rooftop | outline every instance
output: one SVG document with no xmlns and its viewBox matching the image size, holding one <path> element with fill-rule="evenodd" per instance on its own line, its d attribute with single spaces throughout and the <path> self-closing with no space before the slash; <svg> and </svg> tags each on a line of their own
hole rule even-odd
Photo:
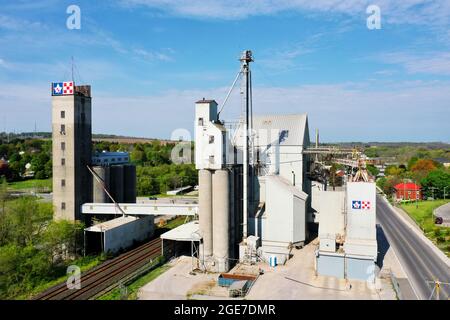
<svg viewBox="0 0 450 320">
<path fill-rule="evenodd" d="M 204 98 L 196 102 L 197 104 L 200 103 L 211 103 L 213 102 L 217 104 L 217 102 L 215 100 L 207 99 Z"/>
<path fill-rule="evenodd" d="M 199 222 L 197 221 L 193 221 L 182 225 L 167 232 L 161 235 L 161 239 L 169 240 L 182 241 L 198 241 L 201 239 L 201 235 L 199 233 Z"/>
<path fill-rule="evenodd" d="M 416 191 L 421 190 L 421 186 L 414 183 L 400 183 L 394 186 L 396 187 L 393 187 L 397 190 L 411 190 Z"/>
<path fill-rule="evenodd" d="M 101 223 L 97 224 L 86 229 L 86 231 L 95 232 L 101 232 L 113 229 L 131 222 L 138 220 L 139 218 L 131 216 L 123 216 L 118 218 Z"/>
</svg>

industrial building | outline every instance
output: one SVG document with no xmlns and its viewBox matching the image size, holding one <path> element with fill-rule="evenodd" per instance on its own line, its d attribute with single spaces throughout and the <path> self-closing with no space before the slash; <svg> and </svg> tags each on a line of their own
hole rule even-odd
<svg viewBox="0 0 450 320">
<path fill-rule="evenodd" d="M 306 177 L 310 157 L 302 152 L 310 144 L 307 114 L 255 116 L 249 113 L 239 123 L 232 131 L 224 125 L 225 121 L 219 119 L 216 101 L 203 99 L 196 103 L 195 117 L 196 167 L 199 171 L 199 232 L 202 237 L 200 251 L 201 266 L 208 270 L 226 273 L 237 262 L 260 260 L 268 261 L 275 256 L 280 264 L 290 258 L 292 248 L 302 246 L 308 238 L 307 222 L 312 219 L 310 204 L 311 184 Z M 250 51 L 243 53 L 242 64 L 242 72 L 248 81 L 249 64 L 252 60 Z M 246 80 L 247 94 L 251 89 L 251 84 Z M 250 103 L 251 96 L 247 95 L 244 99 Z"/>
<path fill-rule="evenodd" d="M 122 248 L 127 248 L 135 241 L 139 241 L 153 234 L 153 216 L 139 217 L 126 216 L 120 208 L 119 203 L 136 203 L 136 167 L 129 163 L 129 154 L 125 152 L 92 152 L 92 125 L 91 86 L 75 86 L 74 82 L 61 82 L 52 84 L 52 124 L 53 158 L 53 202 L 56 220 L 83 221 L 88 227 L 85 231 L 85 236 L 88 252 L 96 249 L 115 252 Z M 82 208 L 85 203 L 113 204 L 115 211 L 105 216 L 109 221 L 92 226 L 91 218 L 96 215 L 83 215 Z"/>
<path fill-rule="evenodd" d="M 237 264 L 254 264 L 262 261 L 274 266 L 284 263 L 311 238 L 310 226 L 318 224 L 319 245 L 316 252 L 316 269 L 318 274 L 350 279 L 364 279 L 375 274 L 375 262 L 377 258 L 375 185 L 362 168 L 354 175 L 343 177 L 343 186 L 327 191 L 328 181 L 314 175 L 313 170 L 326 168 L 318 159 L 318 154 L 336 154 L 347 155 L 350 151 L 318 148 L 318 134 L 316 134 L 316 148 L 311 147 L 307 114 L 271 115 L 253 115 L 251 95 L 251 77 L 250 64 L 253 60 L 251 51 L 245 51 L 241 58 L 241 68 L 233 86 L 219 110 L 217 101 L 203 98 L 195 103 L 194 131 L 195 135 L 195 163 L 199 177 L 199 193 L 198 204 L 164 203 L 136 203 L 136 168 L 129 163 L 129 155 L 125 153 L 91 152 L 91 107 L 90 86 L 74 87 L 72 91 L 56 92 L 53 84 L 54 185 L 55 189 L 54 203 L 59 217 L 71 220 L 89 220 L 94 216 L 107 221 L 94 225 L 89 224 L 85 232 L 86 243 L 96 250 L 116 252 L 153 235 L 155 215 L 190 216 L 195 220 L 161 235 L 163 254 L 171 255 L 188 250 L 197 262 L 196 268 L 210 272 L 227 273 Z M 219 117 L 239 76 L 243 81 L 242 97 L 246 108 L 236 125 Z M 336 159 L 338 163 L 357 168 L 361 164 L 351 159 Z M 187 186 L 171 193 L 178 194 L 193 187 Z M 68 181 L 64 187 L 58 184 L 60 180 Z"/>
<path fill-rule="evenodd" d="M 94 252 L 108 252 L 115 253 L 133 246 L 137 242 L 141 242 L 152 237 L 154 230 L 154 226 L 153 219 L 149 216 L 142 217 L 140 218 L 132 216 L 123 216 L 118 218 L 94 225 L 85 229 L 85 245 L 87 249 L 87 253 Z"/>
<path fill-rule="evenodd" d="M 313 193 L 317 196 L 318 200 L 315 204 L 316 214 L 319 225 L 319 247 L 316 252 L 316 270 L 319 275 L 333 276 L 344 279 L 375 280 L 378 251 L 376 235 L 376 184 L 372 181 L 348 181 L 344 189 L 333 191 L 319 190 Z"/>
<path fill-rule="evenodd" d="M 84 221 L 81 211 L 81 204 L 92 201 L 92 177 L 87 168 L 91 164 L 92 156 L 92 148 L 91 144 L 92 136 L 91 105 L 91 86 L 75 86 L 73 82 L 52 83 L 52 130 L 53 180 L 53 199 L 55 219 L 69 220 L 73 221 L 77 220 Z"/>
</svg>

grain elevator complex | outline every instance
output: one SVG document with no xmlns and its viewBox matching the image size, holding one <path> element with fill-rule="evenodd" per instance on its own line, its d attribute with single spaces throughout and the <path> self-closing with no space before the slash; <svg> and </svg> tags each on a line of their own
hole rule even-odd
<svg viewBox="0 0 450 320">
<path fill-rule="evenodd" d="M 299 250 L 316 237 L 319 241 L 315 255 L 316 272 L 320 275 L 365 280 L 375 275 L 378 251 L 376 237 L 376 189 L 361 159 L 349 159 L 350 152 L 342 153 L 347 166 L 352 169 L 344 179 L 343 186 L 329 191 L 328 181 L 316 177 L 312 171 L 326 167 L 319 157 L 333 151 L 319 147 L 317 135 L 315 146 L 311 145 L 307 114 L 283 114 L 253 115 L 250 63 L 254 62 L 251 51 L 245 51 L 241 57 L 241 67 L 237 78 L 243 79 L 242 99 L 245 109 L 238 123 L 224 120 L 220 116 L 228 97 L 221 106 L 214 100 L 201 99 L 195 103 L 194 117 L 195 149 L 195 165 L 198 172 L 198 203 L 170 203 L 156 202 L 136 203 L 136 167 L 131 164 L 128 153 L 92 152 L 91 86 L 77 86 L 72 82 L 52 84 L 53 136 L 53 176 L 55 217 L 59 219 L 80 220 L 87 222 L 85 238 L 89 247 L 112 252 L 129 247 L 133 241 L 141 241 L 154 235 L 154 216 L 190 216 L 194 220 L 161 235 L 161 242 L 193 248 L 190 252 L 199 270 L 224 274 L 238 265 L 253 265 L 266 262 L 272 266 L 283 265 Z M 93 216 L 103 218 L 103 222 L 92 224 Z M 168 246 L 162 245 L 164 255 L 174 254 L 164 249 Z"/>
</svg>

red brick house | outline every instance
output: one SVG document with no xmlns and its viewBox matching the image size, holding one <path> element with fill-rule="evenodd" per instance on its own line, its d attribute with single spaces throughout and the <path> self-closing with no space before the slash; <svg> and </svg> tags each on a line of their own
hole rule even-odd
<svg viewBox="0 0 450 320">
<path fill-rule="evenodd" d="M 422 198 L 422 193 L 421 186 L 414 183 L 399 183 L 394 187 L 395 189 L 396 196 L 397 200 L 421 200 Z"/>
</svg>

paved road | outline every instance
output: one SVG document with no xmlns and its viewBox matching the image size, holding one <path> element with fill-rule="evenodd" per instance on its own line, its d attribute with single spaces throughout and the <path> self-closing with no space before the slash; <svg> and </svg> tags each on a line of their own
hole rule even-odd
<svg viewBox="0 0 450 320">
<path fill-rule="evenodd" d="M 438 217 L 442 217 L 445 223 L 450 223 L 450 203 L 448 203 L 440 207 L 435 210 L 435 215 Z"/>
<path fill-rule="evenodd" d="M 410 281 L 419 299 L 429 299 L 433 286 L 425 281 L 436 278 L 443 282 L 450 282 L 450 269 L 437 255 L 402 219 L 377 195 L 377 219 L 383 230 L 390 244 L 393 248 L 407 274 Z M 450 296 L 450 286 L 442 286 L 441 293 L 441 299 L 448 299 Z"/>
</svg>

